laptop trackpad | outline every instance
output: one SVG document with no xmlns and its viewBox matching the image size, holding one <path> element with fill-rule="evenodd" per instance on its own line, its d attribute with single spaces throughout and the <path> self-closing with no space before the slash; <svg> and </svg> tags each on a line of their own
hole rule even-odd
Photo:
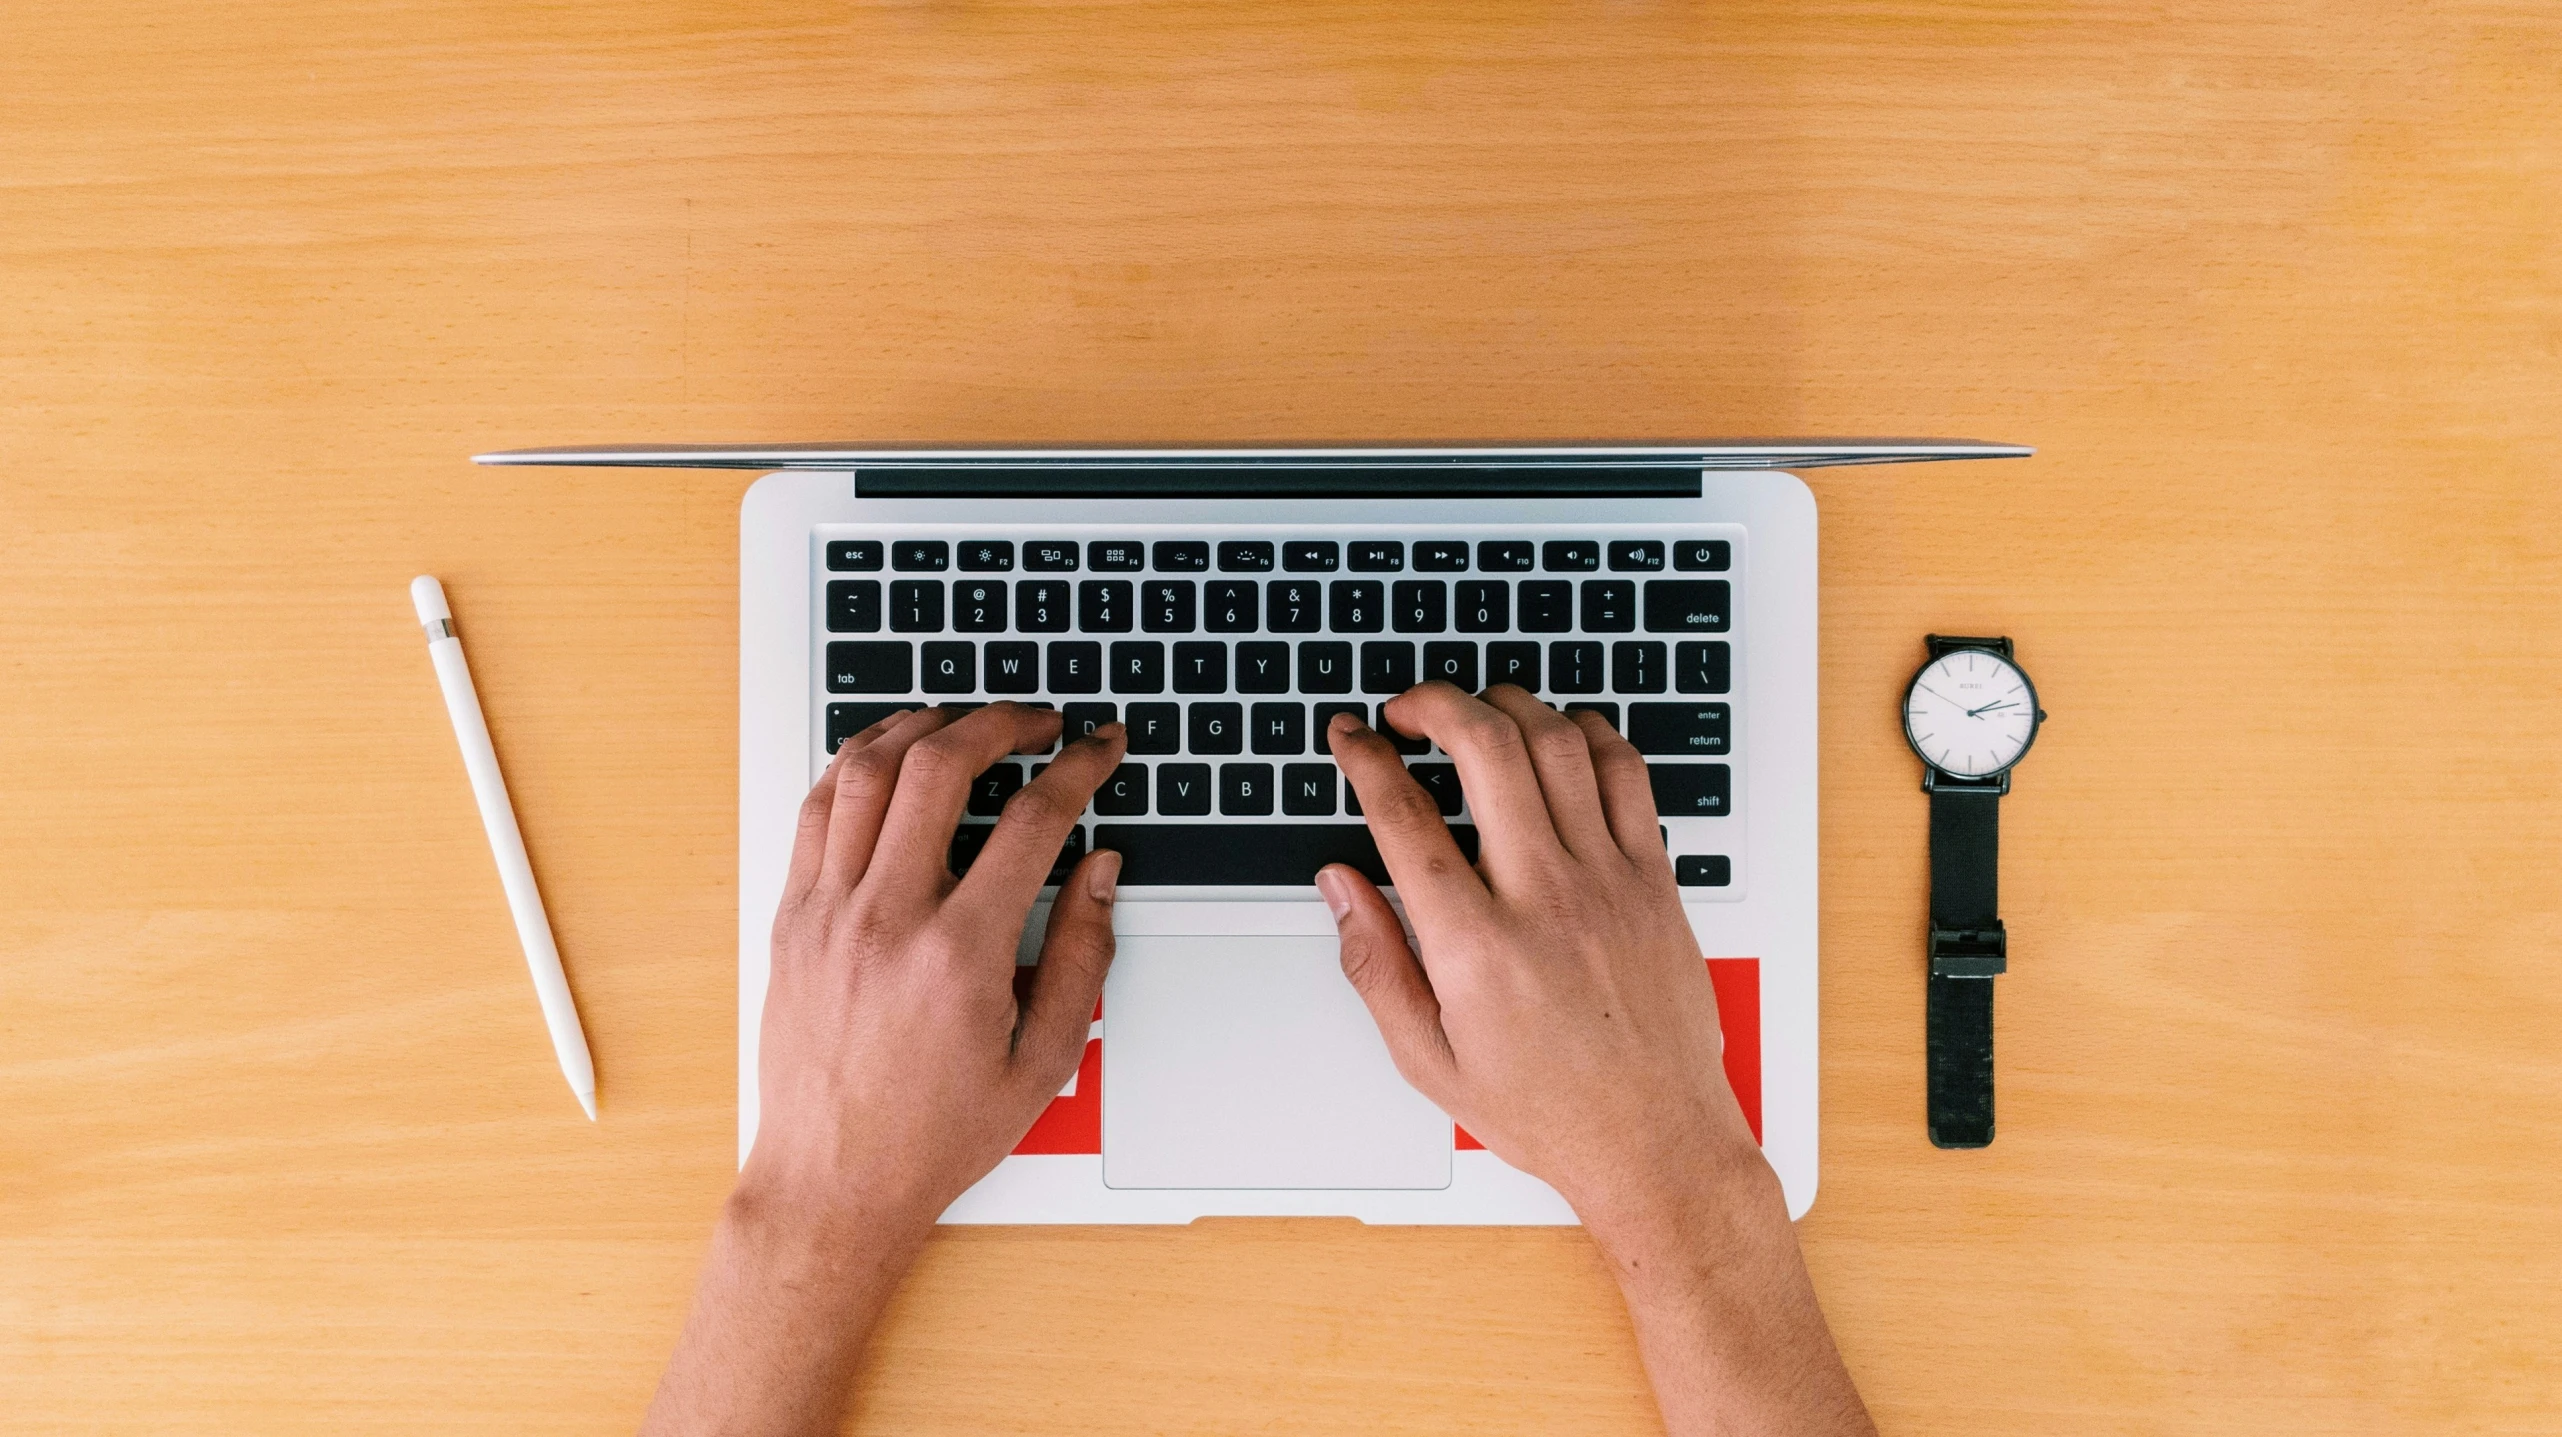
<svg viewBox="0 0 2562 1437">
<path fill-rule="evenodd" d="M 1449 1185 L 1453 1143 L 1451 1121 L 1399 1077 L 1365 1007 L 1342 975 L 1333 937 L 1126 937 L 1121 938 L 1104 999 L 1102 1141 L 1105 1186 L 1113 1188 L 1443 1188 Z"/>
</svg>

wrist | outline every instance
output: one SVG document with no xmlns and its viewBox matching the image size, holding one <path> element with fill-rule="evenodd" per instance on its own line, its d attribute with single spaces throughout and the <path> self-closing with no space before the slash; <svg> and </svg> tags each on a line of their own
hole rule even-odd
<svg viewBox="0 0 2562 1437">
<path fill-rule="evenodd" d="M 1789 1241 L 1791 1234 L 1781 1184 L 1756 1149 L 1740 1155 L 1709 1155 L 1653 1171 L 1603 1191 L 1575 1195 L 1576 1210 L 1623 1287 L 1632 1290 L 1661 1283 L 1687 1285 Z"/>
<path fill-rule="evenodd" d="M 840 1277 L 887 1268 L 893 1276 L 910 1262 L 931 1230 L 937 1213 L 913 1196 L 880 1191 L 840 1181 L 812 1180 L 782 1169 L 778 1164 L 760 1164 L 754 1155 L 723 1207 L 720 1226 L 747 1249 L 774 1263 L 805 1271 L 813 1278 Z"/>
</svg>

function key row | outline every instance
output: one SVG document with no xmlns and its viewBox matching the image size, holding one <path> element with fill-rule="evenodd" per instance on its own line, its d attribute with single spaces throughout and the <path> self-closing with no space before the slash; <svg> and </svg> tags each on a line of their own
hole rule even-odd
<svg viewBox="0 0 2562 1437">
<path fill-rule="evenodd" d="M 1088 541 L 1030 541 L 979 539 L 958 541 L 909 539 L 901 540 L 835 540 L 826 545 L 827 569 L 838 572 L 878 572 L 885 567 L 900 572 L 1011 572 L 1019 566 L 1029 572 L 1115 571 L 1206 572 L 1211 568 L 1214 546 L 1206 541 Z M 1483 540 L 1474 545 L 1475 569 L 1487 572 L 1597 572 L 1607 563 L 1612 572 L 1662 572 L 1668 567 L 1679 571 L 1722 572 L 1732 567 L 1729 540 L 1551 540 Z M 1224 541 L 1214 545 L 1218 570 L 1231 573 L 1284 572 L 1398 572 L 1408 568 L 1409 544 L 1399 540 Z M 1412 568 L 1419 572 L 1465 572 L 1471 568 L 1467 541 L 1417 541 L 1411 545 Z"/>
<path fill-rule="evenodd" d="M 1731 582 L 1701 579 L 1635 580 L 1275 580 L 952 580 L 919 579 L 889 581 L 867 579 L 837 579 L 826 585 L 826 624 L 831 633 L 928 632 L 1000 633 L 1009 627 L 1025 633 L 1084 632 L 1233 633 L 1399 632 L 1542 633 L 1587 632 L 1726 632 L 1730 627 Z"/>
</svg>

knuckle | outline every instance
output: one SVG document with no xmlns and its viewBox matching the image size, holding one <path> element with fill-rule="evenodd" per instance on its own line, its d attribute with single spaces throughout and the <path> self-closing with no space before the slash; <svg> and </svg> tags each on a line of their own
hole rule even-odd
<svg viewBox="0 0 2562 1437">
<path fill-rule="evenodd" d="M 845 760 L 840 771 L 839 786 L 841 790 L 854 793 L 876 792 L 889 783 L 895 771 L 896 760 L 875 750 L 867 749 Z"/>
<path fill-rule="evenodd" d="M 899 781 L 931 785 L 968 780 L 976 775 L 974 771 L 961 753 L 958 745 L 939 734 L 912 745 L 898 764 Z"/>
<path fill-rule="evenodd" d="M 1570 726 L 1543 726 L 1529 740 L 1534 757 L 1544 765 L 1562 765 L 1590 761 L 1590 745 L 1581 732 Z"/>
<path fill-rule="evenodd" d="M 1054 826 L 1064 828 L 1082 811 L 1083 804 L 1071 805 L 1071 801 L 1055 786 L 1035 785 L 1019 791 L 1008 800 L 1005 806 L 1008 817 L 1036 828 Z"/>
</svg>

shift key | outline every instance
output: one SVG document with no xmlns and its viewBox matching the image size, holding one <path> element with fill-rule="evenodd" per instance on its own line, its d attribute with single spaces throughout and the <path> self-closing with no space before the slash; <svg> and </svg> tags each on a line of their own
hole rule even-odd
<svg viewBox="0 0 2562 1437">
<path fill-rule="evenodd" d="M 874 642 L 831 642 L 826 646 L 827 687 L 831 693 L 866 693 L 907 694 L 913 686 L 913 646 L 907 641 L 882 641 Z"/>
<path fill-rule="evenodd" d="M 1730 706 L 1725 703 L 1630 703 L 1626 732 L 1633 745 L 1644 755 L 1722 756 L 1730 751 Z"/>
<path fill-rule="evenodd" d="M 1653 763 L 1648 765 L 1648 774 L 1659 817 L 1724 817 L 1730 812 L 1730 767 L 1724 764 Z"/>
</svg>

